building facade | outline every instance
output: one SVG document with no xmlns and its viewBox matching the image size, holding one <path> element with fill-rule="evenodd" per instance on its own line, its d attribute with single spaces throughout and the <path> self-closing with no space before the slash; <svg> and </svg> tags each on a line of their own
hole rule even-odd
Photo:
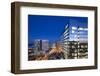
<svg viewBox="0 0 100 76">
<path fill-rule="evenodd" d="M 42 40 L 41 43 L 42 41 L 42 45 L 40 46 L 42 46 L 41 50 L 46 51 L 44 52 L 48 51 L 49 47 L 49 41 L 47 40 Z"/>
<path fill-rule="evenodd" d="M 44 52 L 48 51 L 49 47 L 49 41 L 47 40 L 43 40 L 37 39 L 39 40 L 34 40 L 34 44 L 33 42 L 34 46 L 34 49 L 33 47 L 34 51 L 34 54 L 38 55 L 40 53 L 46 53 Z"/>
<path fill-rule="evenodd" d="M 66 25 L 65 29 L 61 37 L 61 44 L 66 54 L 67 55 L 65 55 L 67 59 L 75 59 L 88 58 L 88 31 L 86 27 L 78 26 L 77 27 L 75 26 Z"/>
</svg>

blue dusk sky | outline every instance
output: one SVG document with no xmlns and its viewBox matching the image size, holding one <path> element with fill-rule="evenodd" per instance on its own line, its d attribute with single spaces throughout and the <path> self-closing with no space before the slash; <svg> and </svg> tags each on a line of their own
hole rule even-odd
<svg viewBox="0 0 100 76">
<path fill-rule="evenodd" d="M 75 26 L 75 27 L 79 26 L 82 27 L 80 26 L 87 28 L 88 26 L 88 18 L 86 17 L 78 17 L 64 16 L 55 16 L 41 15 L 28 15 L 28 43 L 32 43 L 34 41 L 32 40 L 39 39 L 45 39 L 51 41 L 49 42 L 54 42 L 59 39 L 61 35 L 64 31 L 65 26 L 68 24 L 71 26 Z M 70 31 L 72 31 L 71 29 Z"/>
</svg>

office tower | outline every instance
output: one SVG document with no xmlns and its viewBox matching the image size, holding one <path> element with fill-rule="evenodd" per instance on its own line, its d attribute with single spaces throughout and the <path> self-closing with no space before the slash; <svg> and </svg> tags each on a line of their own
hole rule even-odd
<svg viewBox="0 0 100 76">
<path fill-rule="evenodd" d="M 36 51 L 37 52 L 42 50 L 42 43 L 40 39 L 36 39 L 36 41 L 35 39 L 33 43 L 34 45 L 34 51 Z"/>
<path fill-rule="evenodd" d="M 46 52 L 47 50 L 48 52 L 49 46 L 49 41 L 47 40 L 43 40 L 41 41 L 42 43 L 42 50 Z"/>
<path fill-rule="evenodd" d="M 61 38 L 60 42 L 62 46 L 65 58 L 68 59 L 69 51 L 68 47 L 69 45 L 68 46 L 69 42 L 69 25 L 66 25 L 64 30 L 63 35 L 62 33 L 60 40 Z"/>
<path fill-rule="evenodd" d="M 49 41 L 47 40 L 43 40 L 38 39 L 34 40 L 34 49 L 33 47 L 34 51 L 34 55 L 35 53 L 36 55 L 42 53 L 46 53 L 44 52 L 48 51 L 49 47 Z"/>
<path fill-rule="evenodd" d="M 61 37 L 61 40 L 60 40 L 65 53 L 66 58 L 69 59 L 74 59 L 87 58 L 88 56 L 88 32 L 87 27 L 86 27 L 79 25 L 76 26 L 72 25 L 68 24 L 70 25 L 67 24 L 65 27 L 64 31 Z"/>
</svg>

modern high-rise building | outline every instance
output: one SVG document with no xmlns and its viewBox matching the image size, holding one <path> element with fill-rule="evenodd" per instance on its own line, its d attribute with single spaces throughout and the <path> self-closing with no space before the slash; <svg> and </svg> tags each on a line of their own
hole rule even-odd
<svg viewBox="0 0 100 76">
<path fill-rule="evenodd" d="M 49 41 L 47 40 L 42 40 L 42 50 L 44 51 L 48 51 L 49 47 Z"/>
<path fill-rule="evenodd" d="M 36 39 L 35 41 L 34 39 L 33 45 L 34 47 L 33 48 L 34 54 L 38 54 L 40 50 L 41 52 L 42 50 L 42 43 L 40 39 Z"/>
<path fill-rule="evenodd" d="M 77 58 L 75 59 L 83 58 L 87 58 L 88 56 L 88 29 L 86 27 L 82 26 L 66 25 L 65 29 L 61 37 L 61 44 L 63 48 L 66 53 L 65 57 L 66 55 L 66 58 L 70 59 L 74 59 Z"/>
<path fill-rule="evenodd" d="M 35 53 L 36 55 L 40 53 L 46 53 L 44 52 L 48 51 L 49 47 L 49 41 L 48 40 L 44 40 L 36 39 L 38 40 L 34 40 L 34 49 L 33 47 L 34 51 L 34 55 Z"/>
</svg>

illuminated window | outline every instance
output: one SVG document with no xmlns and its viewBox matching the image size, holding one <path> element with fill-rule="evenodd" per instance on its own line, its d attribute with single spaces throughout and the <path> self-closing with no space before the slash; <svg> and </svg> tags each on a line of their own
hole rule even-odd
<svg viewBox="0 0 100 76">
<path fill-rule="evenodd" d="M 77 27 L 72 27 L 72 30 L 77 30 Z"/>
</svg>

